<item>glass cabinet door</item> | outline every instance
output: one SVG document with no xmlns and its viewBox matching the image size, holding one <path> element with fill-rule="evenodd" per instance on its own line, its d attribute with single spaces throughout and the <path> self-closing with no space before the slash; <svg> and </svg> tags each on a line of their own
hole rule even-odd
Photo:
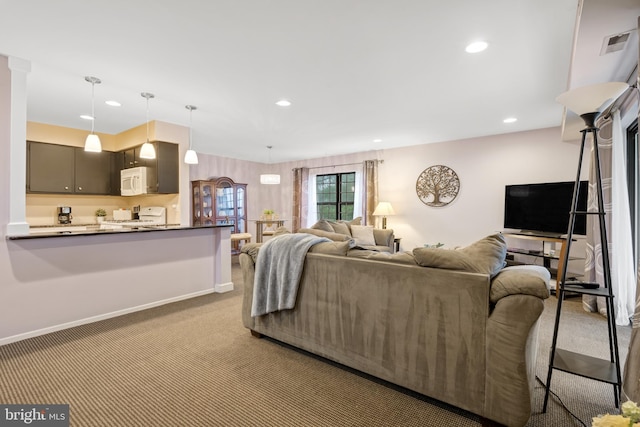
<svg viewBox="0 0 640 427">
<path fill-rule="evenodd" d="M 212 198 L 213 186 L 207 183 L 202 186 L 202 194 L 203 216 L 204 224 L 209 225 L 213 224 L 213 202 Z"/>
<path fill-rule="evenodd" d="M 243 233 L 247 230 L 245 222 L 246 222 L 246 212 L 244 204 L 245 204 L 245 187 L 238 187 L 236 193 L 237 200 L 236 201 L 238 222 L 236 228 L 238 233 Z"/>
<path fill-rule="evenodd" d="M 224 183 L 216 189 L 216 199 L 217 217 L 231 217 L 235 216 L 235 200 L 233 188 L 229 183 Z"/>
</svg>

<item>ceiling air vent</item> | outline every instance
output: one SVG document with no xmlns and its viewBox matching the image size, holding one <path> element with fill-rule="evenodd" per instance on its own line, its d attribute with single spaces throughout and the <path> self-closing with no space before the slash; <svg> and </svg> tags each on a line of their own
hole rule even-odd
<svg viewBox="0 0 640 427">
<path fill-rule="evenodd" d="M 622 33 L 608 36 L 607 35 L 604 39 L 601 51 L 600 56 L 614 52 L 620 51 L 624 49 L 627 43 L 630 38 L 631 31 Z"/>
</svg>

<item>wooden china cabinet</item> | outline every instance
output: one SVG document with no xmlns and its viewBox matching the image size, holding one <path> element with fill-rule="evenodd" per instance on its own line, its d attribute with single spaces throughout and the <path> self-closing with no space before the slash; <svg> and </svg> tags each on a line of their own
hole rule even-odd
<svg viewBox="0 0 640 427">
<path fill-rule="evenodd" d="M 232 233 L 247 233 L 247 214 L 246 210 L 247 200 L 246 190 L 247 184 L 236 183 L 231 179 L 227 177 L 221 177 L 208 180 L 202 180 L 192 181 L 192 223 L 194 226 L 203 225 L 224 225 L 229 224 L 233 225 Z"/>
</svg>

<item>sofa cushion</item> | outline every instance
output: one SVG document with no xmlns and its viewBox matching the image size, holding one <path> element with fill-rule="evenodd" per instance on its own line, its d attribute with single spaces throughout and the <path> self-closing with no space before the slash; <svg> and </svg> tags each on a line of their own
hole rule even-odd
<svg viewBox="0 0 640 427">
<path fill-rule="evenodd" d="M 303 228 L 298 230 L 299 233 L 306 233 L 311 234 L 322 237 L 326 237 L 331 240 L 340 242 L 341 241 L 347 241 L 352 240 L 351 236 L 339 233 L 331 232 L 327 232 L 322 230 L 310 228 Z"/>
<path fill-rule="evenodd" d="M 347 252 L 348 257 L 360 258 L 390 262 L 403 264 L 410 265 L 416 265 L 415 259 L 413 255 L 410 251 L 391 254 L 387 252 L 382 252 L 374 250 L 366 250 L 354 249 Z"/>
<path fill-rule="evenodd" d="M 340 242 L 335 241 L 329 242 L 324 242 L 318 243 L 312 246 L 309 250 L 309 252 L 316 253 L 320 253 L 324 254 L 345 256 L 354 244 L 352 239 Z"/>
<path fill-rule="evenodd" d="M 548 287 L 550 278 L 550 274 L 548 270 L 542 266 L 530 265 L 521 265 L 507 267 L 501 270 L 493 279 L 491 283 L 490 296 L 490 301 L 495 304 L 498 300 L 509 295 L 521 294 L 532 295 L 544 299 L 549 298 L 549 292 Z"/>
<path fill-rule="evenodd" d="M 505 266 L 506 250 L 506 242 L 502 233 L 498 233 L 486 237 L 466 247 L 456 250 L 452 250 L 429 248 L 414 248 L 413 254 L 418 264 L 425 267 L 432 267 L 488 274 L 494 277 Z"/>
<path fill-rule="evenodd" d="M 375 246 L 376 242 L 374 236 L 373 226 L 351 225 L 351 234 L 355 241 L 357 245 L 364 245 Z"/>
<path fill-rule="evenodd" d="M 328 221 L 324 220 L 320 220 L 317 222 L 312 226 L 311 227 L 312 229 L 316 229 L 328 232 L 334 232 L 334 228 L 330 225 Z"/>
</svg>

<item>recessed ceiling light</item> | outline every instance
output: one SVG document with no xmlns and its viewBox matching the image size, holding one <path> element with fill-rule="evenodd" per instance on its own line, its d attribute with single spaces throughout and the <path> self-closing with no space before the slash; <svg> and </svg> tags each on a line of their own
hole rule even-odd
<svg viewBox="0 0 640 427">
<path fill-rule="evenodd" d="M 104 103 L 110 106 L 116 107 L 120 107 L 121 105 L 122 104 L 117 101 L 113 100 L 108 100 Z"/>
<path fill-rule="evenodd" d="M 374 143 L 378 143 L 382 142 L 382 139 L 374 139 L 373 141 Z"/>
<path fill-rule="evenodd" d="M 79 117 L 85 120 L 94 120 L 94 117 L 93 117 L 89 115 L 82 115 Z"/>
<path fill-rule="evenodd" d="M 506 123 L 513 123 L 517 121 L 517 118 L 513 117 L 511 117 L 504 119 L 503 122 Z"/>
<path fill-rule="evenodd" d="M 282 99 L 278 101 L 277 100 L 276 105 L 277 105 L 281 107 L 287 107 L 291 105 L 291 103 L 289 100 L 285 99 Z"/>
<path fill-rule="evenodd" d="M 488 47 L 488 43 L 487 43 L 483 41 L 479 41 L 469 44 L 465 49 L 465 51 L 469 53 L 476 53 L 484 51 Z"/>
</svg>

